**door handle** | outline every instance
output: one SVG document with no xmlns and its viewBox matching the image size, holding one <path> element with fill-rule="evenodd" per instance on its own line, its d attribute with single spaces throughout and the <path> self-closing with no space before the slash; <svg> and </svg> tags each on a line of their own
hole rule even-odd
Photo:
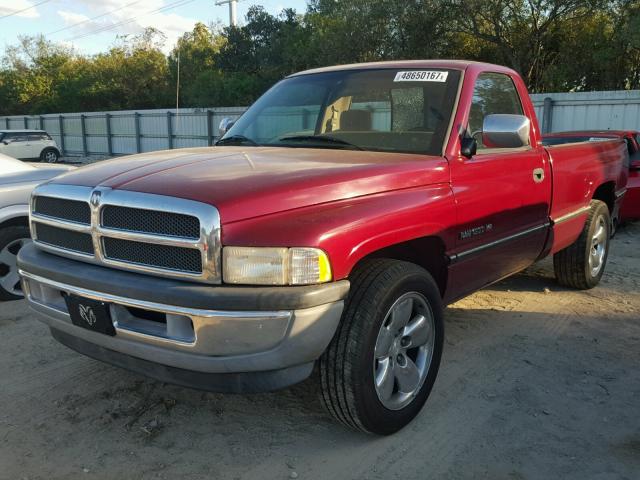
<svg viewBox="0 0 640 480">
<path fill-rule="evenodd" d="M 533 170 L 533 179 L 535 183 L 540 183 L 544 180 L 545 176 L 544 169 L 542 168 L 537 168 Z"/>
</svg>

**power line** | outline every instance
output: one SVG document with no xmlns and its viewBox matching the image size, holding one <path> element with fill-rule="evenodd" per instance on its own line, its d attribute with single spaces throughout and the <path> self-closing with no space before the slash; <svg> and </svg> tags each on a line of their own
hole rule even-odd
<svg viewBox="0 0 640 480">
<path fill-rule="evenodd" d="M 178 0 L 157 9 L 145 13 L 124 21 L 118 22 L 114 24 L 99 28 L 93 31 L 78 35 L 65 40 L 70 41 L 81 39 L 90 36 L 108 31 L 128 24 L 140 18 L 152 15 L 180 7 L 186 5 L 195 1 L 196 0 Z"/>
<path fill-rule="evenodd" d="M 75 27 L 104 17 L 120 11 L 135 4 L 139 3 L 143 0 L 136 0 L 116 9 L 112 10 L 100 15 L 90 18 L 81 21 L 46 34 L 46 36 L 52 35 L 71 29 Z"/>
<path fill-rule="evenodd" d="M 47 3 L 52 0 L 42 0 L 40 2 L 30 6 L 14 12 L 1 16 L 0 15 L 0 19 L 2 19 L 13 16 L 26 11 L 37 7 L 45 3 Z"/>
<path fill-rule="evenodd" d="M 66 41 L 71 41 L 88 37 L 93 35 L 111 30 L 128 24 L 134 21 L 138 18 L 156 14 L 166 10 L 178 7 L 195 0 L 178 0 L 164 6 L 129 19 L 118 22 L 117 23 L 100 27 L 95 30 L 74 36 L 67 39 Z"/>
</svg>

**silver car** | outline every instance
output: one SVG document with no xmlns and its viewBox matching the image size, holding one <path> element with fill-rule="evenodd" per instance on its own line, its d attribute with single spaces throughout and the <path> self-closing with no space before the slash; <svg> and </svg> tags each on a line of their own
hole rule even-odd
<svg viewBox="0 0 640 480">
<path fill-rule="evenodd" d="M 23 297 L 16 265 L 16 256 L 21 247 L 31 239 L 28 225 L 29 203 L 30 194 L 34 187 L 75 167 L 67 165 L 27 164 L 13 158 L 0 154 L 0 301 L 18 299 Z"/>
</svg>

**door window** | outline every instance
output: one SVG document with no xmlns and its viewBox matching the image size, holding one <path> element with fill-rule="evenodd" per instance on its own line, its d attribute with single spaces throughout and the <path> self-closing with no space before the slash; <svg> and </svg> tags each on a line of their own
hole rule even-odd
<svg viewBox="0 0 640 480">
<path fill-rule="evenodd" d="M 49 136 L 45 133 L 33 133 L 28 135 L 28 140 L 32 142 L 41 141 L 47 141 Z"/>
<path fill-rule="evenodd" d="M 26 142 L 28 137 L 24 134 L 14 133 L 8 133 L 3 137 L 3 141 L 10 143 Z"/>
<path fill-rule="evenodd" d="M 476 81 L 469 119 L 469 133 L 475 137 L 478 143 L 478 150 L 488 148 L 482 144 L 482 127 L 484 118 L 488 115 L 495 114 L 513 114 L 522 115 L 523 111 L 521 103 L 515 86 L 512 80 L 508 75 L 495 73 L 485 73 L 480 75 Z"/>
</svg>

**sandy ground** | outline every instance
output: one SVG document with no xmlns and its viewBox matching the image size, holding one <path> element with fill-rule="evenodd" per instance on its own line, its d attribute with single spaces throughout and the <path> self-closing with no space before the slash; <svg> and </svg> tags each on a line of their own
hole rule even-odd
<svg viewBox="0 0 640 480">
<path fill-rule="evenodd" d="M 443 365 L 431 397 L 421 415 L 405 430 L 389 438 L 370 437 L 343 429 L 323 412 L 311 381 L 279 393 L 249 396 L 226 396 L 173 387 L 88 359 L 56 343 L 21 301 L 0 305 L 0 479 L 148 479 L 464 479 L 640 479 L 640 223 L 618 233 L 606 274 L 600 287 L 588 292 L 568 291 L 554 283 L 549 261 L 452 305 L 446 313 L 447 337 Z"/>
</svg>

